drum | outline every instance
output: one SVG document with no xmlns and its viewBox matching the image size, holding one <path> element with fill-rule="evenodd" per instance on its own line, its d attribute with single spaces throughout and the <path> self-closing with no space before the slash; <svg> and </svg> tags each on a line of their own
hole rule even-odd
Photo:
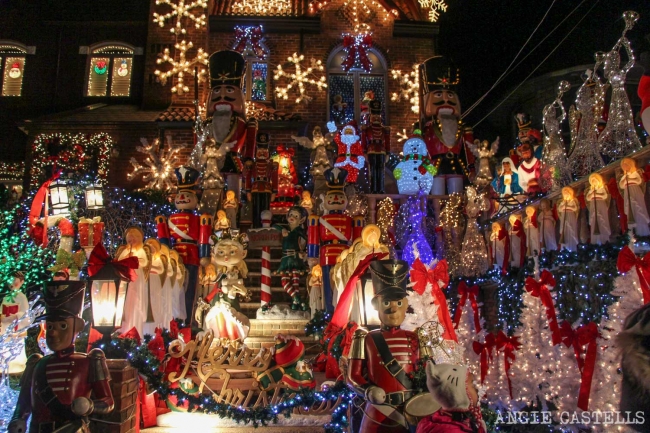
<svg viewBox="0 0 650 433">
<path fill-rule="evenodd" d="M 408 400 L 405 404 L 404 409 L 404 414 L 409 424 L 416 427 L 420 420 L 436 412 L 441 406 L 428 391 L 417 395 Z"/>
</svg>

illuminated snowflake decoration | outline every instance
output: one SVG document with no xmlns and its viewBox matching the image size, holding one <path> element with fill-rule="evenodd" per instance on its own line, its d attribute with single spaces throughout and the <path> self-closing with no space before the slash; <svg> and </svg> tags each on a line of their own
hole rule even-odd
<svg viewBox="0 0 650 433">
<path fill-rule="evenodd" d="M 405 128 L 404 127 L 400 133 L 398 130 L 397 134 L 398 142 L 402 142 L 408 139 L 409 138 L 409 134 L 407 132 Z M 400 153 L 401 155 L 401 152 Z"/>
<path fill-rule="evenodd" d="M 180 94 L 189 92 L 189 88 L 186 84 L 184 78 L 185 74 L 193 75 L 193 68 L 198 65 L 208 65 L 208 53 L 201 48 L 197 49 L 197 54 L 195 58 L 191 60 L 187 60 L 186 52 L 194 46 L 192 42 L 183 41 L 174 45 L 178 53 L 178 61 L 172 56 L 169 49 L 165 49 L 161 57 L 157 58 L 157 64 L 170 64 L 172 68 L 164 72 L 156 69 L 155 75 L 159 77 L 161 84 L 164 86 L 171 77 L 177 76 L 177 83 L 171 88 L 172 92 Z M 199 82 L 203 82 L 207 75 L 207 71 L 205 67 L 199 66 L 197 78 Z"/>
<path fill-rule="evenodd" d="M 400 92 L 398 93 L 394 92 L 391 96 L 391 101 L 398 101 L 402 99 L 410 101 L 412 113 L 419 113 L 419 81 L 418 77 L 419 75 L 418 71 L 419 65 L 414 64 L 411 72 L 404 73 L 400 70 L 391 70 L 392 78 L 398 81 L 400 86 Z"/>
<path fill-rule="evenodd" d="M 143 164 L 140 164 L 133 156 L 130 161 L 135 170 L 127 175 L 127 179 L 131 180 L 136 176 L 143 175 L 143 181 L 147 182 L 146 186 L 140 190 L 150 189 L 167 191 L 172 189 L 174 185 L 173 182 L 174 167 L 179 163 L 180 150 L 186 146 L 185 144 L 174 144 L 171 136 L 166 136 L 166 144 L 161 145 L 160 140 L 156 139 L 151 145 L 146 138 L 141 138 L 142 146 L 137 146 L 136 150 L 141 153 L 148 155 Z"/>
<path fill-rule="evenodd" d="M 320 92 L 327 87 L 325 76 L 321 76 L 318 80 L 310 77 L 315 77 L 314 71 L 324 71 L 324 67 L 320 60 L 311 59 L 311 66 L 306 68 L 301 65 L 305 55 L 299 55 L 295 52 L 292 56 L 287 58 L 287 61 L 294 66 L 295 72 L 291 73 L 282 68 L 279 64 L 274 72 L 274 80 L 276 81 L 284 77 L 290 82 L 284 87 L 277 85 L 275 89 L 277 96 L 285 100 L 289 98 L 289 93 L 293 88 L 298 94 L 295 103 L 308 102 L 314 98 L 306 94 L 306 85 L 311 85 L 316 86 Z"/>
<path fill-rule="evenodd" d="M 177 35 L 182 34 L 186 34 L 187 30 L 183 24 L 186 18 L 190 21 L 194 23 L 195 28 L 199 29 L 206 25 L 206 16 L 204 12 L 200 15 L 191 12 L 192 10 L 200 8 L 203 11 L 207 6 L 208 2 L 205 0 L 198 0 L 191 2 L 187 2 L 180 0 L 177 3 L 172 0 L 156 0 L 156 5 L 166 5 L 170 6 L 172 10 L 168 13 L 164 14 L 153 13 L 154 18 L 153 21 L 163 28 L 169 21 L 176 20 L 175 24 L 170 28 L 170 32 Z"/>
<path fill-rule="evenodd" d="M 232 5 L 232 13 L 239 15 L 269 16 L 286 15 L 292 15 L 292 5 L 290 0 L 241 0 Z"/>
<path fill-rule="evenodd" d="M 440 16 L 440 12 L 446 12 L 448 6 L 444 0 L 419 0 L 419 3 L 422 8 L 428 8 L 429 12 L 428 17 L 431 22 L 436 22 Z"/>
</svg>

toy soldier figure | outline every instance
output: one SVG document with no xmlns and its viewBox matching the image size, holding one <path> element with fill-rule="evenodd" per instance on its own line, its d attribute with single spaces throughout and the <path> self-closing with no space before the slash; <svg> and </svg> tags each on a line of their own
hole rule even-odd
<svg viewBox="0 0 650 433">
<path fill-rule="evenodd" d="M 405 403 L 413 396 L 413 386 L 408 376 L 414 369 L 420 354 L 419 340 L 417 333 L 400 329 L 408 307 L 406 296 L 409 267 L 407 262 L 399 260 L 377 260 L 370 263 L 374 294 L 371 304 L 378 312 L 381 328 L 369 332 L 361 327 L 355 332 L 350 350 L 347 383 L 365 402 L 363 419 L 359 431 L 366 433 L 371 432 L 405 432 L 409 431 L 403 412 Z"/>
<path fill-rule="evenodd" d="M 362 141 L 366 149 L 369 163 L 370 191 L 374 194 L 384 194 L 384 174 L 386 154 L 390 152 L 390 127 L 382 125 L 381 113 L 382 103 L 374 100 L 369 102 L 370 111 L 369 124 L 362 127 Z"/>
<path fill-rule="evenodd" d="M 243 168 L 242 158 L 247 161 L 255 156 L 255 144 L 257 128 L 257 121 L 253 119 L 246 119 L 244 94 L 241 88 L 245 74 L 246 62 L 240 53 L 230 50 L 224 50 L 213 53 L 210 57 L 209 62 L 211 91 L 207 103 L 206 112 L 210 123 L 210 132 L 218 147 L 226 145 L 229 150 L 220 171 L 227 176 L 228 188 L 236 192 L 238 200 L 241 187 L 240 178 Z"/>
<path fill-rule="evenodd" d="M 48 348 L 55 353 L 45 356 L 34 354 L 28 359 L 27 366 L 21 380 L 18 402 L 8 429 L 9 433 L 39 433 L 59 431 L 72 432 L 90 432 L 87 417 L 92 414 L 109 414 L 113 409 L 114 403 L 110 385 L 110 375 L 107 367 L 104 353 L 98 349 L 93 349 L 87 354 L 74 352 L 74 342 L 78 333 L 83 330 L 84 322 L 81 316 L 83 309 L 85 289 L 85 282 L 75 281 L 54 281 L 47 284 L 43 295 L 47 313 L 36 320 L 46 320 L 46 341 Z M 26 423 L 31 414 L 31 420 L 28 430 Z"/>
<path fill-rule="evenodd" d="M 321 203 L 326 214 L 320 217 L 314 214 L 310 215 L 308 219 L 308 257 L 312 259 L 319 258 L 323 273 L 325 307 L 328 312 L 334 312 L 334 306 L 331 286 L 329 277 L 331 268 L 335 265 L 337 257 L 348 248 L 350 242 L 360 236 L 363 227 L 359 224 L 353 224 L 353 219 L 344 213 L 348 200 L 343 190 L 347 176 L 346 170 L 335 167 L 325 172 L 326 183 L 329 189 Z"/>
<path fill-rule="evenodd" d="M 458 71 L 449 59 L 438 55 L 427 60 L 420 65 L 420 89 L 421 117 L 419 125 L 432 162 L 438 169 L 438 174 L 434 181 L 434 186 L 438 182 L 442 182 L 446 179 L 447 193 L 458 192 L 462 191 L 462 184 L 468 184 L 470 179 L 474 177 L 474 157 L 467 144 L 473 144 L 473 136 L 471 128 L 464 126 L 461 121 L 461 105 L 455 90 L 459 82 Z"/>
<path fill-rule="evenodd" d="M 253 226 L 257 228 L 261 227 L 261 216 L 262 211 L 270 209 L 271 198 L 272 194 L 277 194 L 277 171 L 274 167 L 274 163 L 269 158 L 269 135 L 266 133 L 257 133 L 257 145 L 255 161 L 247 161 L 244 173 L 244 189 L 247 195 L 248 202 L 252 202 Z"/>
</svg>

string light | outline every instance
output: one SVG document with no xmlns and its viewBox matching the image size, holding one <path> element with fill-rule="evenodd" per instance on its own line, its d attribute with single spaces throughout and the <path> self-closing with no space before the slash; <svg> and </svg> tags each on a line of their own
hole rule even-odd
<svg viewBox="0 0 650 433">
<path fill-rule="evenodd" d="M 323 76 L 316 80 L 309 76 L 315 76 L 314 71 L 324 71 L 324 67 L 320 60 L 310 59 L 311 66 L 306 68 L 301 65 L 305 55 L 295 53 L 286 59 L 294 67 L 295 73 L 288 72 L 279 64 L 274 72 L 274 80 L 277 81 L 282 77 L 286 78 L 289 83 L 284 87 L 276 84 L 276 92 L 277 96 L 287 101 L 289 97 L 288 93 L 292 88 L 300 94 L 295 101 L 298 104 L 302 102 L 310 102 L 313 98 L 306 94 L 305 84 L 315 85 L 320 92 L 327 87 L 326 78 Z"/>
<path fill-rule="evenodd" d="M 454 276 L 458 275 L 460 261 L 460 251 L 458 239 L 462 230 L 461 223 L 462 219 L 461 210 L 462 198 L 459 193 L 452 193 L 447 200 L 443 200 L 441 204 L 443 207 L 440 213 L 440 228 L 442 229 L 444 245 L 444 254 L 448 264 L 449 275 Z"/>
<path fill-rule="evenodd" d="M 127 174 L 127 179 L 131 181 L 134 177 L 143 174 L 143 182 L 148 182 L 146 186 L 138 190 L 151 189 L 166 191 L 170 191 L 174 188 L 173 179 L 173 169 L 180 162 L 179 158 L 181 149 L 187 146 L 184 144 L 175 144 L 171 135 L 166 135 L 166 145 L 161 145 L 159 140 L 156 138 L 150 146 L 146 138 L 141 138 L 142 146 L 137 146 L 136 150 L 141 153 L 148 155 L 144 161 L 144 165 L 140 164 L 133 156 L 130 161 L 134 168 L 132 172 Z"/>
<path fill-rule="evenodd" d="M 25 168 L 25 161 L 13 162 L 8 162 L 0 161 L 0 180 L 20 180 L 24 176 Z"/>
<path fill-rule="evenodd" d="M 353 32 L 358 35 L 371 32 L 371 28 L 369 24 L 366 23 L 369 21 L 376 21 L 372 9 L 378 11 L 382 16 L 382 22 L 387 23 L 389 19 L 389 12 L 380 4 L 374 0 L 345 0 L 342 9 L 343 15 L 351 26 L 353 27 Z"/>
<path fill-rule="evenodd" d="M 392 78 L 398 81 L 400 86 L 400 90 L 399 93 L 395 92 L 391 95 L 391 100 L 396 102 L 402 99 L 409 101 L 411 105 L 411 112 L 418 114 L 419 112 L 419 74 L 418 70 L 419 66 L 418 64 L 414 64 L 410 72 L 403 72 L 398 69 L 391 70 Z"/>
<path fill-rule="evenodd" d="M 475 277 L 486 273 L 490 265 L 484 237 L 479 230 L 477 220 L 481 213 L 489 209 L 489 203 L 482 194 L 478 194 L 473 187 L 468 187 L 466 191 L 467 202 L 465 207 L 465 211 L 468 219 L 460 256 L 460 264 L 458 270 L 458 275 L 465 277 Z"/>
<path fill-rule="evenodd" d="M 240 0 L 233 4 L 231 8 L 232 13 L 236 15 L 270 16 L 283 16 L 292 15 L 292 4 L 290 0 Z"/>
<path fill-rule="evenodd" d="M 192 12 L 193 9 L 206 9 L 208 2 L 204 0 L 197 0 L 190 2 L 183 0 L 178 0 L 178 4 L 171 0 L 156 0 L 156 5 L 166 5 L 172 8 L 171 12 L 164 14 L 153 13 L 153 22 L 158 24 L 162 29 L 170 21 L 174 19 L 176 20 L 175 24 L 170 28 L 170 32 L 175 35 L 186 34 L 187 30 L 183 23 L 184 19 L 187 19 L 194 23 L 194 26 L 197 30 L 206 25 L 206 17 L 205 13 L 199 15 Z"/>
<path fill-rule="evenodd" d="M 159 78 L 162 85 L 166 85 L 168 79 L 177 75 L 177 83 L 172 87 L 171 92 L 181 94 L 189 92 L 189 88 L 185 83 L 184 76 L 186 73 L 193 74 L 193 69 L 195 65 L 208 65 L 208 53 L 201 48 L 197 49 L 197 54 L 195 58 L 191 60 L 187 59 L 186 52 L 193 47 L 193 43 L 184 40 L 174 45 L 178 53 L 178 60 L 175 60 L 174 56 L 170 55 L 170 50 L 166 47 L 161 57 L 156 60 L 157 64 L 162 64 L 167 63 L 171 65 L 171 69 L 164 72 L 155 69 L 154 74 Z M 197 79 L 201 82 L 205 81 L 207 74 L 206 68 L 200 67 L 197 74 Z"/>
<path fill-rule="evenodd" d="M 429 9 L 428 15 L 429 21 L 433 22 L 437 22 L 437 21 L 440 16 L 440 12 L 446 12 L 448 6 L 444 0 L 418 0 L 421 7 Z"/>
</svg>

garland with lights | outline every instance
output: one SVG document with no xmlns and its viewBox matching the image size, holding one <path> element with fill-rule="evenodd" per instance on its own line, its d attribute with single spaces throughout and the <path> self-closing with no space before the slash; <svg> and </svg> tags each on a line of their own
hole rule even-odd
<svg viewBox="0 0 650 433">
<path fill-rule="evenodd" d="M 19 180 L 23 178 L 25 170 L 25 161 L 13 162 L 8 162 L 0 161 L 0 180 Z"/>
<path fill-rule="evenodd" d="M 98 133 L 90 135 L 80 133 L 75 135 L 59 133 L 52 134 L 39 134 L 32 145 L 32 159 L 30 175 L 30 188 L 37 188 L 42 182 L 46 165 L 53 165 L 58 169 L 79 173 L 96 172 L 100 182 L 104 183 L 108 177 L 110 152 L 114 144 L 113 139 L 106 133 Z"/>
</svg>

